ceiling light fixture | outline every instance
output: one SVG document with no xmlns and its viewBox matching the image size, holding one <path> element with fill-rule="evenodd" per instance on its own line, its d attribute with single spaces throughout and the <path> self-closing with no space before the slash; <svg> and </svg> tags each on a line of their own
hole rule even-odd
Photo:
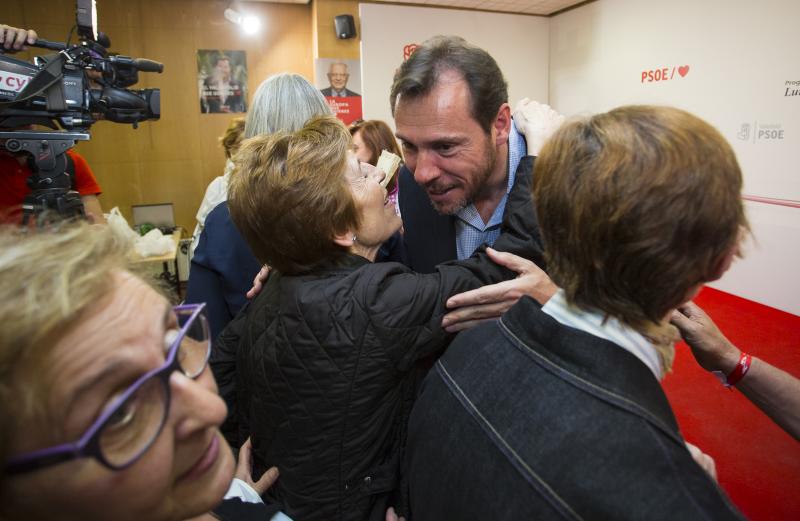
<svg viewBox="0 0 800 521">
<path fill-rule="evenodd" d="M 255 16 L 243 14 L 231 8 L 227 8 L 224 12 L 224 17 L 231 22 L 240 26 L 245 34 L 251 35 L 257 33 L 261 26 L 261 20 Z"/>
</svg>

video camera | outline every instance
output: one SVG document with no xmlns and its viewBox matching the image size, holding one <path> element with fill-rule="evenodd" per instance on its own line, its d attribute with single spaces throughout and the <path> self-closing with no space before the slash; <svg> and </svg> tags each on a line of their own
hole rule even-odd
<svg viewBox="0 0 800 521">
<path fill-rule="evenodd" d="M 89 127 L 99 120 L 132 124 L 135 129 L 140 121 L 158 120 L 160 116 L 160 89 L 126 89 L 138 82 L 138 72 L 163 72 L 163 65 L 157 62 L 109 53 L 110 41 L 106 35 L 97 32 L 95 0 L 77 0 L 76 23 L 80 43 L 72 45 L 38 39 L 32 46 L 59 51 L 55 54 L 36 57 L 32 64 L 0 53 L 0 146 L 13 154 L 25 153 L 32 173 L 27 182 L 32 191 L 23 203 L 23 225 L 31 217 L 51 210 L 66 218 L 84 215 L 79 194 L 71 190 L 70 174 L 66 171 L 67 161 L 65 154 L 78 141 L 90 140 Z M 22 130 L 32 125 L 46 126 L 53 131 Z"/>
</svg>

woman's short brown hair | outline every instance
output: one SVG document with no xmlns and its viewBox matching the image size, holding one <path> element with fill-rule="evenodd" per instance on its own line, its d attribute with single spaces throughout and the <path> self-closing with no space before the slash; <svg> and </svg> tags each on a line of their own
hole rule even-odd
<svg viewBox="0 0 800 521">
<path fill-rule="evenodd" d="M 549 276 L 565 291 L 568 301 L 579 307 L 598 310 L 615 317 L 641 332 L 654 324 L 661 324 L 668 311 L 685 301 L 691 289 L 718 276 L 721 259 L 736 246 L 740 230 L 747 227 L 741 196 L 742 175 L 732 148 L 715 128 L 697 117 L 676 108 L 645 106 L 626 106 L 586 119 L 566 123 L 544 146 L 536 162 L 534 176 L 534 198 L 545 244 Z"/>
<path fill-rule="evenodd" d="M 270 135 L 253 137 L 244 141 L 234 160 L 236 169 L 229 186 L 228 202 L 232 219 L 258 259 L 285 274 L 295 274 L 307 271 L 323 261 L 335 259 L 346 253 L 347 249 L 333 242 L 336 235 L 358 227 L 359 217 L 355 203 L 344 176 L 351 137 L 342 123 L 332 116 L 320 116 L 312 119 L 299 131 L 293 133 L 279 132 Z"/>
</svg>

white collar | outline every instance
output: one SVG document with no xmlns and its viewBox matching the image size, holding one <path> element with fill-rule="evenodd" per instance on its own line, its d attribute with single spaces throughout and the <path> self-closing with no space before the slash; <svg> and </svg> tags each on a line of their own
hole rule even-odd
<svg viewBox="0 0 800 521">
<path fill-rule="evenodd" d="M 549 315 L 563 325 L 578 329 L 597 337 L 605 339 L 628 351 L 639 359 L 653 372 L 657 380 L 661 379 L 662 371 L 661 364 L 655 347 L 642 335 L 613 317 L 597 312 L 583 310 L 571 305 L 567 301 L 563 290 L 559 289 L 553 297 L 542 307 L 542 311 Z"/>
</svg>

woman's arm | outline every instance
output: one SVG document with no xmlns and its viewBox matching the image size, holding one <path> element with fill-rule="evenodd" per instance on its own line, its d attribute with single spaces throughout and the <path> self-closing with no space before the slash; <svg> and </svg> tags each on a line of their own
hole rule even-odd
<svg viewBox="0 0 800 521">
<path fill-rule="evenodd" d="M 370 269 L 373 275 L 368 287 L 366 306 L 374 326 L 388 339 L 386 347 L 401 369 L 410 367 L 415 360 L 440 353 L 453 337 L 442 328 L 442 320 L 447 310 L 446 303 L 451 296 L 489 285 L 513 279 L 519 274 L 518 270 L 533 277 L 545 273 L 515 255 L 542 260 L 542 245 L 531 199 L 530 184 L 533 158 L 527 157 L 522 160 L 514 186 L 508 197 L 500 236 L 495 243 L 495 249 L 505 251 L 507 255 L 490 253 L 485 246 L 480 247 L 470 258 L 441 264 L 433 274 L 416 274 L 395 264 L 372 265 Z M 505 265 L 494 262 L 493 257 L 507 261 Z"/>
<path fill-rule="evenodd" d="M 734 386 L 777 424 L 796 439 L 800 440 L 800 380 L 782 370 L 752 356 L 749 369 Z M 698 306 L 692 302 L 688 302 L 673 313 L 671 321 L 680 331 L 683 338 L 691 349 L 692 353 L 699 365 L 708 371 L 718 371 L 725 375 L 730 375 L 736 368 L 742 357 L 741 351 L 725 337 L 708 315 Z"/>
</svg>

